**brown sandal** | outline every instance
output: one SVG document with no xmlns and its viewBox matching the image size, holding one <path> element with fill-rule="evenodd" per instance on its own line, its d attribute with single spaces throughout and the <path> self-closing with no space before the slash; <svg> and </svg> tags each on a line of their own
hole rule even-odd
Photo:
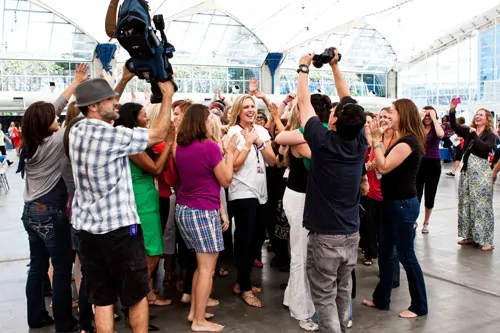
<svg viewBox="0 0 500 333">
<path fill-rule="evenodd" d="M 261 300 L 256 297 L 253 293 L 249 292 L 246 293 L 242 293 L 241 296 L 242 300 L 248 305 L 252 307 L 259 308 L 265 307 Z"/>
</svg>

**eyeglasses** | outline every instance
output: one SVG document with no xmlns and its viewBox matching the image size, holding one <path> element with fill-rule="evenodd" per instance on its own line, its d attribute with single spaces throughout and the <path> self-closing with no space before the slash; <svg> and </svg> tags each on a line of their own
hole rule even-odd
<svg viewBox="0 0 500 333">
<path fill-rule="evenodd" d="M 267 119 L 263 117 L 257 117 L 257 120 L 260 120 L 267 121 Z"/>
</svg>

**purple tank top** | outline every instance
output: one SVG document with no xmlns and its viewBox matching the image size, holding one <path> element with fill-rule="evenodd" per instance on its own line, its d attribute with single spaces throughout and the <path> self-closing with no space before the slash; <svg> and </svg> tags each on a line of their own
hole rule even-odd
<svg viewBox="0 0 500 333">
<path fill-rule="evenodd" d="M 422 158 L 431 159 L 440 159 L 439 145 L 441 140 L 436 134 L 435 130 L 431 129 L 427 135 L 426 137 L 425 148 L 425 154 Z"/>
</svg>

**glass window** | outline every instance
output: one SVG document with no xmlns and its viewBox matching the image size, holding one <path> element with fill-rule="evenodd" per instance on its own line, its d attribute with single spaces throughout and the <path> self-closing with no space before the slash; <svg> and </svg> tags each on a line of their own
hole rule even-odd
<svg viewBox="0 0 500 333">
<path fill-rule="evenodd" d="M 243 68 L 228 68 L 229 78 L 231 80 L 243 80 L 244 78 L 243 72 Z"/>
</svg>

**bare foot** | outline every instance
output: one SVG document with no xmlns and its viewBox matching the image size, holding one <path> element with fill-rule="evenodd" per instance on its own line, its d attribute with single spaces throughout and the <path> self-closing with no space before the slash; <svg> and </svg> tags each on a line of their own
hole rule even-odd
<svg viewBox="0 0 500 333">
<path fill-rule="evenodd" d="M 214 317 L 215 315 L 211 313 L 206 312 L 204 316 L 206 320 L 207 319 L 210 319 Z M 189 312 L 187 319 L 189 322 L 193 322 L 194 316 L 194 314 L 190 313 Z"/>
<path fill-rule="evenodd" d="M 481 247 L 481 251 L 492 251 L 494 248 L 494 246 L 488 243 L 486 243 Z"/>
<path fill-rule="evenodd" d="M 241 294 L 241 290 L 239 284 L 236 283 L 233 288 L 233 292 L 235 295 L 239 295 Z M 252 287 L 252 293 L 254 294 L 262 292 L 262 288 L 257 287 L 253 286 Z"/>
<path fill-rule="evenodd" d="M 214 307 L 219 305 L 220 304 L 219 300 L 213 299 L 214 298 L 209 298 L 206 306 L 209 307 Z"/>
<path fill-rule="evenodd" d="M 148 301 L 149 305 L 156 306 L 166 306 L 170 305 L 172 301 L 168 299 L 166 299 L 158 295 L 154 295 L 153 297 L 148 296 Z"/>
<path fill-rule="evenodd" d="M 408 310 L 406 310 L 402 312 L 399 315 L 400 318 L 410 319 L 418 317 L 417 314 L 414 313 Z"/>
<path fill-rule="evenodd" d="M 185 294 L 183 294 L 181 298 L 180 302 L 184 304 L 190 304 L 191 302 L 191 295 Z M 212 298 L 209 298 L 207 302 L 207 307 L 214 307 L 219 305 L 221 303 L 217 300 Z"/>
<path fill-rule="evenodd" d="M 363 299 L 362 304 L 368 307 L 376 307 L 376 306 L 373 301 L 369 300 L 364 300 Z"/>
<path fill-rule="evenodd" d="M 224 326 L 216 323 L 209 322 L 205 320 L 204 322 L 193 322 L 191 326 L 191 330 L 197 332 L 221 332 L 224 328 Z"/>
<path fill-rule="evenodd" d="M 191 300 L 191 295 L 187 294 L 183 294 L 181 298 L 180 302 L 186 304 L 190 304 Z"/>
</svg>

